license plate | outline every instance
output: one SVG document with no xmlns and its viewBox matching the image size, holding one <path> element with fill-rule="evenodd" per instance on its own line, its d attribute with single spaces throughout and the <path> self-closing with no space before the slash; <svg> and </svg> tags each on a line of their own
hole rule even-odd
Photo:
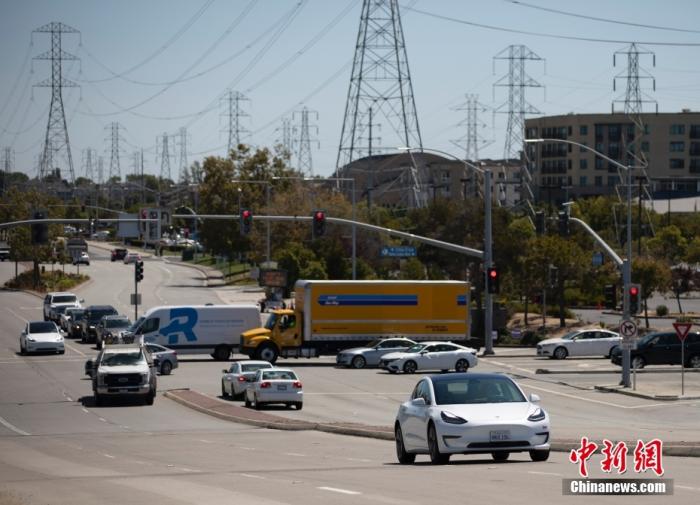
<svg viewBox="0 0 700 505">
<path fill-rule="evenodd" d="M 129 391 L 129 389 L 120 389 L 119 392 L 122 393 L 128 393 Z"/>
<path fill-rule="evenodd" d="M 278 385 L 277 388 L 278 391 L 286 391 L 287 389 L 287 385 Z"/>
<path fill-rule="evenodd" d="M 507 441 L 511 439 L 510 431 L 508 430 L 496 430 L 490 432 L 490 440 L 493 441 Z"/>
</svg>

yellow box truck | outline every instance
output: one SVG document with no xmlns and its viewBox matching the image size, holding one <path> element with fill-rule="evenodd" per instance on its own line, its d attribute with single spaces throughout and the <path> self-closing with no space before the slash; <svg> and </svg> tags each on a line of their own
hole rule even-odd
<svg viewBox="0 0 700 505">
<path fill-rule="evenodd" d="M 240 340 L 240 352 L 254 358 L 274 362 L 279 357 L 312 357 L 327 354 L 335 354 L 341 350 L 362 345 L 376 339 L 401 336 L 415 340 L 440 340 L 457 342 L 477 348 L 482 344 L 476 339 L 470 339 L 468 314 L 470 283 L 455 281 L 334 281 L 300 280 L 295 284 L 293 308 L 273 310 L 265 326 L 242 333 Z"/>
</svg>

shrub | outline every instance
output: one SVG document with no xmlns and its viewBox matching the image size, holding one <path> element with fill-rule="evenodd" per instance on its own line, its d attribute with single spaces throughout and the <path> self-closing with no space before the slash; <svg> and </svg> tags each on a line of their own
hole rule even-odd
<svg viewBox="0 0 700 505">
<path fill-rule="evenodd" d="M 656 315 L 660 317 L 663 317 L 668 315 L 669 311 L 667 306 L 663 305 L 658 305 L 656 308 Z"/>
</svg>

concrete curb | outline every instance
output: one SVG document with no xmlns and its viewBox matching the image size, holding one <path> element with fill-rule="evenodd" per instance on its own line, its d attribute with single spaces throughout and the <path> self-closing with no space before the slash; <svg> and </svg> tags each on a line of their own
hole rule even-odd
<svg viewBox="0 0 700 505">
<path fill-rule="evenodd" d="M 535 374 L 611 374 L 621 374 L 621 368 L 616 369 L 598 370 L 562 370 L 540 369 L 535 369 Z M 643 369 L 635 371 L 638 374 L 648 374 L 671 373 L 676 373 L 681 369 L 677 368 L 669 368 L 649 369 Z M 700 369 L 686 369 L 685 372 L 696 373 L 700 373 Z"/>
<path fill-rule="evenodd" d="M 624 389 L 620 386 L 616 385 L 612 385 L 608 386 L 604 385 L 594 386 L 594 389 L 601 391 L 620 394 L 628 396 L 659 401 L 671 401 L 694 400 L 700 399 L 700 396 L 691 396 L 683 395 L 685 396 L 673 395 L 657 395 L 642 393 L 628 389 Z"/>
<path fill-rule="evenodd" d="M 258 420 L 251 417 L 231 414 L 203 406 L 194 401 L 182 397 L 177 393 L 185 391 L 199 398 L 209 402 L 216 401 L 222 408 L 227 407 L 237 409 L 243 408 L 228 403 L 211 396 L 189 389 L 166 390 L 164 396 L 182 405 L 202 413 L 228 421 L 264 428 L 292 431 L 319 431 L 328 433 L 391 441 L 395 440 L 391 426 L 376 426 L 362 425 L 346 426 L 329 423 L 317 423 L 306 421 L 296 421 L 271 414 L 251 410 L 251 414 L 264 416 L 267 420 Z M 663 445 L 663 454 L 668 456 L 691 457 L 700 457 L 700 443 L 688 442 L 672 443 Z M 580 448 L 580 440 L 561 439 L 551 442 L 551 450 L 557 452 L 568 452 Z M 634 447 L 637 440 L 625 442 L 629 447 Z M 600 446 L 604 445 L 602 440 L 594 440 Z"/>
</svg>

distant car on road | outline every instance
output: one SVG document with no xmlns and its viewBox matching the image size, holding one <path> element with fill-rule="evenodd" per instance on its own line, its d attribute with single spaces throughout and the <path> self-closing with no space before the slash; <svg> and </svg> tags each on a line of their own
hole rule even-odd
<svg viewBox="0 0 700 505">
<path fill-rule="evenodd" d="M 650 333 L 639 339 L 636 348 L 631 350 L 631 367 L 638 369 L 643 368 L 647 365 L 681 365 L 681 342 L 675 331 Z M 700 368 L 700 332 L 690 332 L 686 337 L 684 347 L 685 366 L 689 368 Z M 617 365 L 622 365 L 622 351 L 620 347 L 613 349 L 611 356 L 611 362 Z"/>
<path fill-rule="evenodd" d="M 123 331 L 131 326 L 131 322 L 126 315 L 107 315 L 101 319 L 95 330 L 96 336 L 96 345 L 99 350 L 106 344 L 110 344 L 125 343 L 120 341 L 119 340 L 119 334 Z"/>
<path fill-rule="evenodd" d="M 45 295 L 43 306 L 43 315 L 45 321 L 52 320 L 57 321 L 59 316 L 58 314 L 52 314 L 52 310 L 58 306 L 62 306 L 66 308 L 71 307 L 81 307 L 82 300 L 79 300 L 75 294 L 68 292 L 50 292 Z"/>
<path fill-rule="evenodd" d="M 249 383 L 253 381 L 258 370 L 273 368 L 272 364 L 266 361 L 243 360 L 231 364 L 229 368 L 221 370 L 223 374 L 221 382 L 222 397 L 226 398 L 230 395 L 234 399 L 242 399 Z"/>
<path fill-rule="evenodd" d="M 169 375 L 173 369 L 178 368 L 178 363 L 177 352 L 173 350 L 158 344 L 146 343 L 145 346 L 148 351 L 159 363 L 159 371 L 161 375 Z"/>
<path fill-rule="evenodd" d="M 132 252 L 123 257 L 123 263 L 126 264 L 135 263 L 142 260 L 141 256 L 137 253 Z"/>
<path fill-rule="evenodd" d="M 338 365 L 360 369 L 369 366 L 378 366 L 380 362 L 381 357 L 389 353 L 404 351 L 417 344 L 413 341 L 405 338 L 389 338 L 372 342 L 365 347 L 354 348 L 341 351 L 336 357 L 336 362 Z"/>
<path fill-rule="evenodd" d="M 86 309 L 80 308 L 68 308 L 62 316 L 61 322 L 66 324 L 63 328 L 69 338 L 78 338 L 80 335 L 80 327 L 81 329 L 80 321 L 84 315 Z"/>
<path fill-rule="evenodd" d="M 394 425 L 397 460 L 402 464 L 413 464 L 417 454 L 428 454 L 432 464 L 446 464 L 452 454 L 491 454 L 494 460 L 500 462 L 507 460 L 511 452 L 528 452 L 533 461 L 546 461 L 550 453 L 550 422 L 548 414 L 539 405 L 540 398 L 533 393 L 528 398 L 515 381 L 506 375 L 498 373 L 460 373 L 428 376 L 421 379 L 414 388 L 409 400 L 399 406 Z"/>
<path fill-rule="evenodd" d="M 595 329 L 589 329 L 573 331 L 559 338 L 553 338 L 540 341 L 537 345 L 537 356 L 544 356 L 556 359 L 564 359 L 568 356 L 597 356 L 610 357 L 612 350 L 620 345 L 621 339 L 618 333 L 607 330 L 597 328 Z"/>
<path fill-rule="evenodd" d="M 108 240 L 110 236 L 110 232 L 106 230 L 102 230 L 94 233 L 91 236 L 92 239 L 97 240 Z"/>
<path fill-rule="evenodd" d="M 117 309 L 110 305 L 92 305 L 87 307 L 84 315 L 81 321 L 81 327 L 80 331 L 81 343 L 96 342 L 96 329 L 101 320 L 105 316 L 114 315 L 118 315 Z"/>
<path fill-rule="evenodd" d="M 267 404 L 285 404 L 288 409 L 295 405 L 296 410 L 301 410 L 303 406 L 303 391 L 302 384 L 294 371 L 290 369 L 280 368 L 265 368 L 257 371 L 253 381 L 248 384 L 245 394 L 245 406 L 250 408 L 252 405 L 257 411 Z"/>
<path fill-rule="evenodd" d="M 113 262 L 117 260 L 123 260 L 126 255 L 128 254 L 128 250 L 125 248 L 116 248 L 111 251 L 110 260 Z"/>
<path fill-rule="evenodd" d="M 20 336 L 20 353 L 23 355 L 32 352 L 55 352 L 61 354 L 65 353 L 64 339 L 55 323 L 51 321 L 35 321 L 31 322 L 27 322 Z"/>
<path fill-rule="evenodd" d="M 464 372 L 476 366 L 478 362 L 475 349 L 448 342 L 423 342 L 415 345 L 405 351 L 386 354 L 381 359 L 381 367 L 392 373 L 401 371 L 405 373 L 414 373 L 420 370 L 439 370 L 446 371 L 452 369 L 458 372 Z"/>
<path fill-rule="evenodd" d="M 90 258 L 87 252 L 81 252 L 80 254 L 73 259 L 73 265 L 85 264 L 85 265 L 89 266 L 90 264 Z"/>
</svg>

